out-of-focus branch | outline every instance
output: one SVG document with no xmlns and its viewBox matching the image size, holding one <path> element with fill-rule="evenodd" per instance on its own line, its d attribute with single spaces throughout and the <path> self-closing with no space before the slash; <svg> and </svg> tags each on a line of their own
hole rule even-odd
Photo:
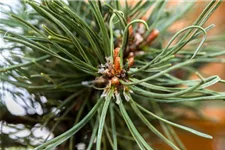
<svg viewBox="0 0 225 150">
<path fill-rule="evenodd" d="M 21 124 L 19 123 L 33 126 L 40 121 L 39 120 L 38 118 L 40 118 L 40 116 L 36 114 L 27 116 L 16 116 L 11 114 L 4 105 L 1 105 L 0 108 L 0 121 L 5 121 L 6 123 L 17 124 Z"/>
</svg>

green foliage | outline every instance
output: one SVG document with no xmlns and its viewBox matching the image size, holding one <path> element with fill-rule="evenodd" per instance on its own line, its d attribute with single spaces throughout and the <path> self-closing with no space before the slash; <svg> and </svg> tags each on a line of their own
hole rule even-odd
<svg viewBox="0 0 225 150">
<path fill-rule="evenodd" d="M 44 0 L 40 3 L 33 1 L 25 1 L 24 7 L 29 13 L 23 16 L 11 11 L 9 18 L 2 20 L 0 31 L 4 39 L 11 45 L 0 49 L 12 52 L 9 58 L 5 58 L 6 62 L 0 69 L 1 74 L 0 79 L 3 81 L 25 89 L 32 93 L 46 96 L 48 102 L 42 106 L 45 111 L 38 121 L 45 126 L 49 127 L 52 133 L 56 132 L 57 126 L 66 125 L 66 131 L 62 133 L 57 132 L 56 137 L 40 145 L 35 149 L 52 149 L 63 144 L 64 149 L 74 149 L 74 146 L 82 141 L 77 138 L 76 133 L 81 137 L 88 136 L 87 149 L 93 149 L 94 144 L 97 150 L 103 149 L 127 149 L 129 146 L 142 149 L 153 149 L 152 143 L 147 142 L 147 138 L 143 136 L 143 131 L 140 127 L 146 127 L 173 149 L 184 149 L 182 143 L 177 137 L 172 127 L 179 128 L 205 138 L 211 139 L 211 136 L 182 125 L 170 121 L 161 109 L 161 104 L 165 103 L 166 107 L 170 107 L 170 103 L 178 103 L 182 106 L 184 101 L 225 100 L 225 92 L 215 92 L 206 88 L 217 83 L 225 83 L 218 76 L 204 77 L 199 73 L 197 64 L 216 62 L 225 63 L 225 59 L 216 57 L 225 54 L 220 45 L 214 46 L 204 46 L 204 42 L 220 41 L 225 36 L 207 38 L 207 32 L 215 26 L 213 24 L 205 28 L 204 24 L 221 2 L 211 1 L 193 24 L 174 34 L 166 46 L 161 43 L 168 39 L 168 28 L 176 21 L 184 16 L 189 10 L 193 9 L 194 2 L 190 2 L 186 5 L 181 4 L 174 9 L 166 11 L 166 1 L 139 1 L 133 6 L 115 1 L 91 1 L 87 2 L 81 1 L 68 1 L 68 4 L 59 0 Z M 119 47 L 120 68 L 125 72 L 123 77 L 122 73 L 115 77 L 119 79 L 119 85 L 111 84 L 112 77 L 104 75 L 101 71 L 111 65 L 116 66 L 114 49 Z M 180 77 L 176 75 L 179 70 L 188 75 L 196 73 L 200 79 L 192 80 L 186 77 Z M 151 44 L 146 42 L 155 29 L 159 30 L 159 37 Z M 130 66 L 127 60 L 132 46 L 135 46 L 134 55 L 134 65 Z M 145 31 L 141 35 L 144 41 L 135 45 L 135 36 L 140 28 Z M 12 32 L 5 27 L 21 27 L 21 33 Z M 154 10 L 144 21 L 142 17 L 151 6 Z M 163 130 L 163 134 L 158 130 L 152 118 L 158 120 Z M 52 107 L 59 109 L 59 115 L 49 111 Z M 22 56 L 14 52 L 16 48 L 20 49 Z M 38 23 L 31 23 L 32 19 L 37 19 Z M 69 117 L 69 123 L 64 121 L 65 117 Z M 27 5 L 34 9 L 28 11 Z M 55 116 L 62 119 L 52 120 Z M 86 133 L 87 128 L 92 134 Z M 99 82 L 102 77 L 104 82 Z M 130 32 L 130 27 L 134 29 Z"/>
</svg>

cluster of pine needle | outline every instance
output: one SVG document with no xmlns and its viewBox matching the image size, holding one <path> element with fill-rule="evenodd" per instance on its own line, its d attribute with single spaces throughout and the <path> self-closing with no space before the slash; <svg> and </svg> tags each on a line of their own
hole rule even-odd
<svg viewBox="0 0 225 150">
<path fill-rule="evenodd" d="M 225 83 L 218 75 L 205 77 L 197 71 L 200 65 L 212 62 L 225 63 L 225 59 L 217 56 L 225 55 L 223 44 L 212 45 L 212 41 L 221 43 L 223 36 L 213 37 L 207 37 L 207 32 L 212 29 L 215 25 L 203 26 L 222 1 L 212 1 L 207 3 L 203 11 L 192 24 L 174 34 L 167 29 L 180 19 L 184 19 L 187 13 L 194 9 L 195 2 L 181 3 L 169 10 L 166 1 L 138 1 L 132 6 L 126 1 L 73 1 L 49 0 L 35 1 L 29 0 L 21 2 L 22 7 L 15 9 L 9 9 L 3 12 L 8 16 L 1 20 L 0 32 L 7 45 L 1 47 L 1 53 L 7 51 L 9 55 L 5 56 L 0 68 L 2 87 L 7 92 L 7 85 L 10 84 L 26 90 L 35 96 L 30 103 L 39 103 L 43 112 L 41 115 L 32 115 L 31 119 L 28 113 L 24 122 L 27 128 L 33 128 L 29 121 L 33 121 L 46 127 L 54 134 L 55 138 L 46 141 L 36 147 L 37 150 L 58 148 L 73 150 L 79 142 L 85 144 L 85 149 L 115 149 L 154 149 L 153 145 L 157 138 L 151 138 L 155 135 L 172 148 L 177 150 L 185 148 L 172 127 L 179 128 L 205 138 L 211 139 L 211 136 L 174 122 L 177 114 L 168 113 L 168 108 L 180 106 L 198 110 L 197 101 L 214 100 L 225 100 L 225 92 L 218 92 L 207 89 L 208 87 L 217 83 Z M 188 78 L 190 74 L 195 74 L 200 78 L 192 80 Z M 29 142 L 29 138 L 20 144 L 36 146 Z M 41 102 L 40 96 L 46 96 L 47 102 Z M 196 105 L 188 105 L 188 102 L 196 102 Z M 163 130 L 158 130 L 159 125 Z"/>
</svg>

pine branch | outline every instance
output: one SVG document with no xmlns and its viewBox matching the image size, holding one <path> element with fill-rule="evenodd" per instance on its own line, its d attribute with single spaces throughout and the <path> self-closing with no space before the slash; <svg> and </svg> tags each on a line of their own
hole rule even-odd
<svg viewBox="0 0 225 150">
<path fill-rule="evenodd" d="M 222 1 L 211 1 L 192 25 L 187 26 L 173 35 L 167 29 L 176 21 L 180 19 L 193 8 L 194 1 L 181 8 L 182 2 L 177 8 L 165 11 L 167 3 L 163 1 L 139 1 L 131 7 L 126 1 L 124 5 L 117 1 L 70 1 L 66 3 L 60 0 L 44 0 L 39 3 L 35 1 L 23 1 L 23 11 L 14 11 L 4 12 L 10 16 L 1 22 L 0 32 L 4 39 L 10 46 L 1 49 L 1 51 L 10 51 L 10 57 L 3 57 L 5 61 L 0 68 L 0 79 L 6 84 L 11 84 L 24 89 L 37 96 L 34 101 L 39 103 L 46 112 L 46 115 L 28 115 L 34 118 L 35 122 L 26 122 L 19 117 L 6 115 L 0 119 L 13 123 L 20 123 L 33 125 L 40 122 L 45 126 L 49 127 L 51 132 L 58 136 L 40 145 L 35 149 L 53 149 L 62 144 L 65 149 L 74 149 L 75 145 L 82 142 L 86 144 L 88 150 L 95 146 L 98 150 L 105 148 L 120 149 L 124 148 L 124 139 L 131 146 L 135 145 L 142 149 L 154 149 L 144 136 L 141 128 L 146 126 L 164 142 L 174 149 L 184 149 L 171 126 L 179 128 L 205 138 L 212 138 L 211 136 L 181 125 L 172 122 L 161 116 L 164 112 L 160 109 L 163 102 L 166 107 L 171 107 L 170 103 L 177 103 L 177 107 L 183 107 L 185 102 L 212 100 L 225 100 L 225 92 L 220 92 L 208 90 L 209 86 L 225 82 L 218 76 L 204 77 L 198 71 L 199 65 L 214 62 L 225 63 L 224 58 L 218 57 L 225 54 L 223 43 L 210 47 L 203 44 L 223 41 L 224 36 L 212 37 L 207 38 L 207 34 L 215 25 L 203 26 Z M 156 124 L 149 119 L 149 115 L 153 118 L 159 120 L 166 136 L 156 129 Z M 55 129 L 66 125 L 68 130 L 59 135 Z M 47 99 L 47 105 L 37 99 L 38 95 L 44 95 Z M 187 77 L 194 72 L 200 79 L 192 80 Z M 10 27 L 17 27 L 21 27 L 21 32 L 12 32 Z M 170 39 L 167 45 L 162 44 L 166 38 Z M 146 15 L 149 8 L 153 9 L 150 15 Z M 176 75 L 181 70 L 186 76 Z M 37 23 L 33 23 L 32 19 L 37 19 Z M 28 4 L 33 10 L 27 9 Z M 86 142 L 82 139 L 87 136 Z M 16 53 L 17 48 L 21 54 Z M 29 13 L 22 15 L 24 11 Z M 141 123 L 135 121 L 141 119 Z M 147 108 L 142 106 L 152 106 Z M 56 111 L 51 111 L 53 107 Z"/>
</svg>

